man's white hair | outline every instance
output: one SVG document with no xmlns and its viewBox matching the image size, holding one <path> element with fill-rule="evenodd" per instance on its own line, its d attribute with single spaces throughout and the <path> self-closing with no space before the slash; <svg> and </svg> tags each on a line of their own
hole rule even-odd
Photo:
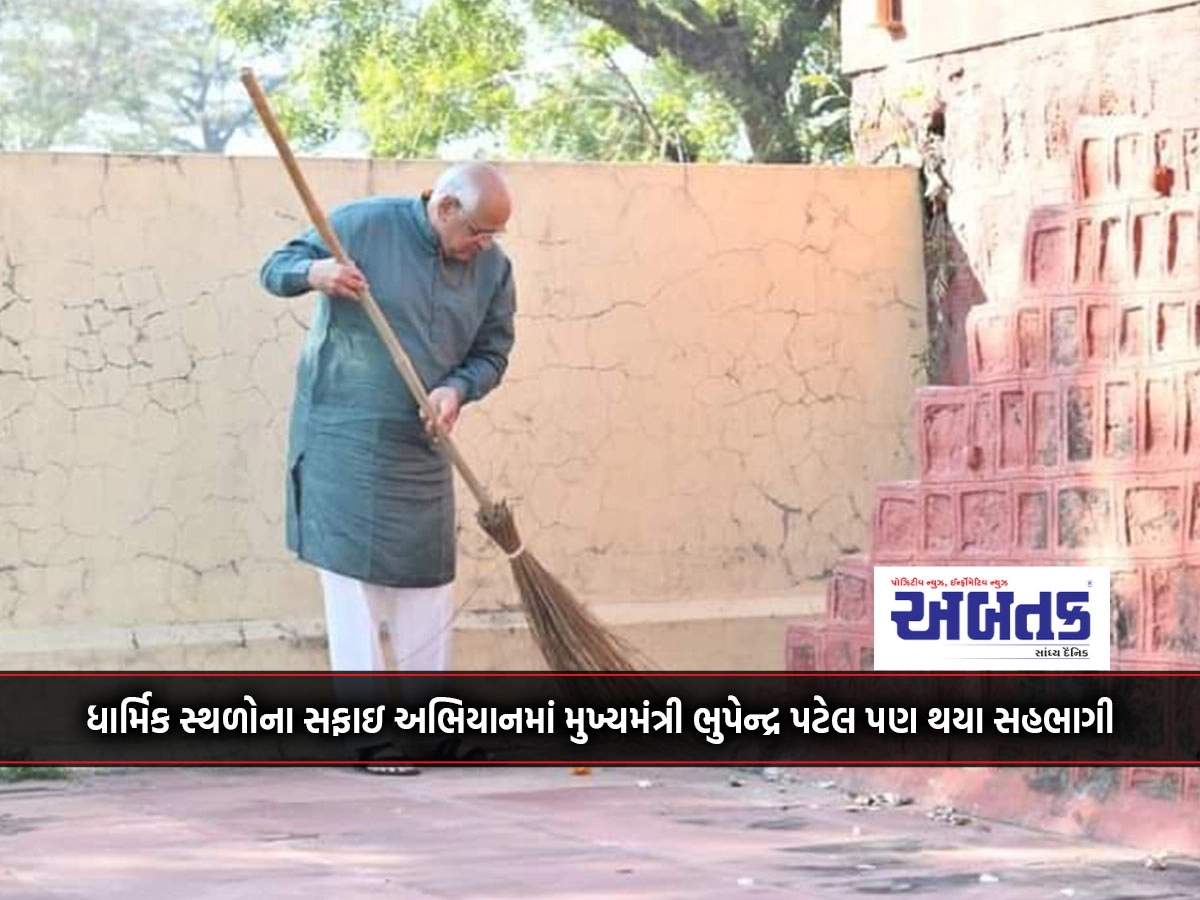
<svg viewBox="0 0 1200 900">
<path fill-rule="evenodd" d="M 459 164 L 448 169 L 439 176 L 433 187 L 431 199 L 435 202 L 442 197 L 450 197 L 455 198 L 466 213 L 471 213 L 476 210 L 483 193 L 480 175 L 482 169 L 476 164 Z"/>
</svg>

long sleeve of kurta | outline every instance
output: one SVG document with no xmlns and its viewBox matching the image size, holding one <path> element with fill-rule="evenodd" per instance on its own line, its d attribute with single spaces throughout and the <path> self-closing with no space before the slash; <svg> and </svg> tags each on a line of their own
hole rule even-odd
<svg viewBox="0 0 1200 900">
<path fill-rule="evenodd" d="M 308 280 L 308 269 L 314 261 L 331 257 L 332 253 L 314 227 L 291 240 L 271 254 L 261 267 L 260 280 L 264 288 L 273 295 L 281 297 L 297 297 L 312 290 Z M 332 228 L 345 248 L 350 236 L 347 232 L 354 231 L 355 219 L 352 210 L 345 207 L 339 207 L 331 212 L 329 219 Z"/>
<path fill-rule="evenodd" d="M 514 320 L 516 303 L 512 268 L 509 264 L 499 289 L 492 301 L 466 359 L 448 375 L 443 384 L 456 388 L 465 402 L 479 401 L 498 386 L 507 370 L 509 355 L 515 342 Z"/>
</svg>

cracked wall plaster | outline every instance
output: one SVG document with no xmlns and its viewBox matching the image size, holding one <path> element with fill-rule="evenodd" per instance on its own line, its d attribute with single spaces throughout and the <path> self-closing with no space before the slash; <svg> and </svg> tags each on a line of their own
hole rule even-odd
<svg viewBox="0 0 1200 900">
<path fill-rule="evenodd" d="M 540 557 L 580 595 L 598 602 L 780 596 L 822 575 L 843 552 L 866 541 L 873 486 L 911 472 L 910 406 L 924 334 L 919 216 L 913 173 L 887 169 L 558 166 L 510 168 L 519 207 L 506 244 L 516 263 L 519 291 L 518 342 L 505 386 L 460 422 L 459 446 L 495 493 L 514 499 L 519 525 Z M 272 299 L 257 286 L 257 270 L 266 254 L 306 225 L 298 201 L 275 159 L 0 155 L 0 629 L 21 629 L 304 619 L 320 614 L 316 578 L 284 550 L 282 525 L 285 434 L 295 362 L 312 301 Z M 366 192 L 413 191 L 431 182 L 436 166 L 356 161 L 307 161 L 306 171 L 326 208 Z M 461 486 L 461 597 L 480 609 L 515 602 L 507 565 L 474 525 L 470 495 Z"/>
</svg>

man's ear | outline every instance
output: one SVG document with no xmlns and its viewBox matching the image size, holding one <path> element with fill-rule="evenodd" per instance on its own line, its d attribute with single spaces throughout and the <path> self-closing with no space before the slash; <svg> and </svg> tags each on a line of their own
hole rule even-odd
<svg viewBox="0 0 1200 900">
<path fill-rule="evenodd" d="M 460 208 L 460 203 L 456 198 L 448 196 L 439 197 L 438 208 L 439 217 L 447 218 L 454 215 Z"/>
</svg>

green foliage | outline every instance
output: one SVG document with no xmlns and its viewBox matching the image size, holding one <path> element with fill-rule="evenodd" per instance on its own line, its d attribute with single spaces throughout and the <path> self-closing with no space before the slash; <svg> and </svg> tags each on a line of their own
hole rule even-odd
<svg viewBox="0 0 1200 900">
<path fill-rule="evenodd" d="M 526 158 L 600 159 L 615 161 L 651 161 L 655 160 L 718 161 L 733 157 L 738 137 L 738 118 L 732 106 L 709 86 L 706 79 L 689 72 L 671 60 L 629 73 L 615 58 L 625 41 L 608 27 L 594 26 L 579 34 L 575 65 L 565 72 L 556 72 L 538 81 L 535 98 L 510 120 L 508 134 L 510 152 Z"/>
<path fill-rule="evenodd" d="M 220 0 L 215 14 L 220 28 L 231 37 L 268 48 L 290 47 L 297 38 L 302 59 L 292 89 L 279 98 L 281 120 L 302 145 L 315 146 L 329 141 L 345 124 L 360 128 L 368 137 L 372 153 L 382 156 L 432 156 L 445 141 L 473 137 L 500 129 L 516 107 L 512 76 L 524 65 L 524 29 L 505 0 L 433 0 L 416 11 L 395 0 L 346 0 L 340 3 L 317 3 L 310 0 Z"/>
<path fill-rule="evenodd" d="M 0 147 L 7 149 L 37 149 L 83 143 L 114 150 L 221 152 L 232 136 L 251 121 L 251 108 L 236 82 L 235 47 L 217 35 L 208 0 L 8 0 L 0 26 Z"/>
<path fill-rule="evenodd" d="M 5 766 L 0 768 L 0 783 L 12 783 L 31 780 L 63 780 L 68 778 L 68 773 L 64 768 L 49 766 Z"/>
<path fill-rule="evenodd" d="M 300 144 L 317 147 L 347 127 L 361 129 L 375 154 L 389 156 L 433 156 L 449 142 L 494 137 L 516 156 L 619 160 L 725 160 L 742 155 L 776 161 L 841 161 L 849 150 L 848 91 L 837 69 L 836 0 L 347 0 L 218 0 L 217 19 L 223 32 L 248 46 L 296 52 L 300 60 L 289 89 L 277 99 L 286 125 Z M 537 38 L 556 45 L 564 61 L 547 71 L 529 65 L 543 58 L 530 45 Z"/>
</svg>

